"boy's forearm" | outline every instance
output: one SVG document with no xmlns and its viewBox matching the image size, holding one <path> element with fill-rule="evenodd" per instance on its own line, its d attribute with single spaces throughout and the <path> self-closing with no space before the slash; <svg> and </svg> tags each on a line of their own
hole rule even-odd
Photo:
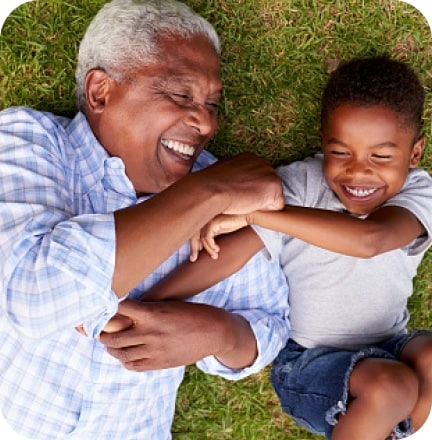
<svg viewBox="0 0 432 440">
<path fill-rule="evenodd" d="M 263 243 L 251 228 L 244 228 L 231 234 L 220 236 L 218 242 L 221 248 L 219 258 L 215 260 L 210 257 L 206 251 L 201 252 L 199 257 L 196 262 L 187 261 L 182 264 L 146 293 L 143 298 L 144 301 L 153 301 L 169 299 L 185 299 L 191 297 L 217 283 L 241 269 L 246 262 L 263 247 Z"/>
<path fill-rule="evenodd" d="M 272 212 L 258 211 L 253 213 L 250 219 L 250 223 L 287 234 L 319 247 L 335 252 L 356 257 L 366 258 L 407 245 L 418 236 L 422 234 L 422 228 L 415 216 L 405 209 L 396 207 L 389 207 L 381 208 L 364 220 L 344 213 L 312 208 L 291 206 L 287 206 L 281 211 Z"/>
</svg>

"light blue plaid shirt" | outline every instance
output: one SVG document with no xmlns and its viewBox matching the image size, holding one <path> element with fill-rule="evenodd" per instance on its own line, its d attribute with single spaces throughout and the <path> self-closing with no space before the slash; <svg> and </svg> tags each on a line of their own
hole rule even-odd
<svg viewBox="0 0 432 440">
<path fill-rule="evenodd" d="M 97 141 L 81 112 L 72 120 L 21 107 L 0 111 L 0 230 L 1 285 L 0 330 L 0 395 L 3 414 L 15 430 L 32 439 L 126 439 L 159 440 L 169 439 L 177 389 L 184 374 L 184 367 L 141 373 L 128 371 L 109 355 L 97 340 L 83 337 L 73 328 L 84 321 L 89 334 L 96 335 L 116 310 L 118 302 L 110 287 L 115 255 L 114 211 L 138 202 L 132 184 L 125 175 L 123 161 L 110 157 Z M 287 339 L 289 331 L 286 281 L 277 262 L 271 263 L 259 253 L 243 270 L 196 297 L 194 301 L 209 303 L 238 313 L 249 319 L 257 338 L 260 355 L 252 367 L 239 371 L 229 370 L 211 356 L 197 364 L 203 371 L 232 379 L 239 379 L 259 370 L 272 361 Z M 134 299 L 188 257 L 188 248 L 185 244 L 129 295 Z M 196 168 L 203 168 L 216 160 L 205 151 L 197 161 Z"/>
</svg>

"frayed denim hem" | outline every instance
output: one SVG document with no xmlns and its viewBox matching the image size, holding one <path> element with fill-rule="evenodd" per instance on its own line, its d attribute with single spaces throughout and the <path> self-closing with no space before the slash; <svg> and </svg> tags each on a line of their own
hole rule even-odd
<svg viewBox="0 0 432 440">
<path fill-rule="evenodd" d="M 354 353 L 351 360 L 351 364 L 346 373 L 344 380 L 344 387 L 343 394 L 341 400 L 327 410 L 325 417 L 326 422 L 333 426 L 337 424 L 339 414 L 345 414 L 348 403 L 349 395 L 349 382 L 351 374 L 355 366 L 360 360 L 373 357 L 377 358 L 381 358 L 396 359 L 392 355 L 384 352 L 378 348 L 370 347 L 371 348 L 364 349 Z"/>
<path fill-rule="evenodd" d="M 396 426 L 393 430 L 391 434 L 386 440 L 395 440 L 402 439 L 406 438 L 410 436 L 414 433 L 414 431 L 411 425 L 411 421 L 409 417 Z"/>
<path fill-rule="evenodd" d="M 395 359 L 395 357 L 390 354 L 383 353 L 383 351 L 372 346 L 371 348 L 365 349 L 358 352 L 353 355 L 350 366 L 346 373 L 344 380 L 344 387 L 342 399 L 335 404 L 327 411 L 325 416 L 326 422 L 333 426 L 337 424 L 339 414 L 345 414 L 348 403 L 349 395 L 349 382 L 351 374 L 355 366 L 360 360 L 373 357 L 380 358 Z M 414 433 L 409 417 L 398 424 L 393 430 L 390 436 L 385 440 L 394 440 L 406 438 Z M 401 350 L 405 344 L 399 348 Z"/>
</svg>

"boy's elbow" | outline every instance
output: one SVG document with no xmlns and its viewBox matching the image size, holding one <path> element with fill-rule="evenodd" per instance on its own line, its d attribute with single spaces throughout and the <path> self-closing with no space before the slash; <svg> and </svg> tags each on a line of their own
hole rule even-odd
<svg viewBox="0 0 432 440">
<path fill-rule="evenodd" d="M 373 228 L 373 229 L 364 233 L 359 236 L 359 240 L 356 252 L 357 253 L 357 257 L 365 259 L 371 258 L 385 252 L 386 250 L 383 246 L 383 239 L 381 231 L 378 229 Z"/>
</svg>

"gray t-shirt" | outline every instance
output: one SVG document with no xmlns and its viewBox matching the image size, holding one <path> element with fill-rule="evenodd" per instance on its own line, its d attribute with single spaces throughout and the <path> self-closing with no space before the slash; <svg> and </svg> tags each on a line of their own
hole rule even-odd
<svg viewBox="0 0 432 440">
<path fill-rule="evenodd" d="M 328 346 L 355 349 L 384 340 L 404 330 L 408 321 L 407 299 L 412 293 L 412 282 L 424 253 L 431 244 L 432 230 L 432 179 L 425 170 L 412 169 L 401 191 L 384 204 L 403 207 L 412 212 L 426 228 L 427 235 L 416 240 L 407 247 L 384 253 L 372 258 L 364 259 L 343 255 L 322 249 L 290 236 L 258 227 L 254 227 L 264 242 L 268 251 L 273 258 L 280 258 L 290 289 L 290 318 L 292 329 L 292 338 L 298 343 L 306 347 Z M 278 168 L 278 173 L 283 182 L 286 204 L 341 211 L 345 208 L 326 183 L 323 173 L 323 155 L 319 154 L 314 157 Z"/>
</svg>

